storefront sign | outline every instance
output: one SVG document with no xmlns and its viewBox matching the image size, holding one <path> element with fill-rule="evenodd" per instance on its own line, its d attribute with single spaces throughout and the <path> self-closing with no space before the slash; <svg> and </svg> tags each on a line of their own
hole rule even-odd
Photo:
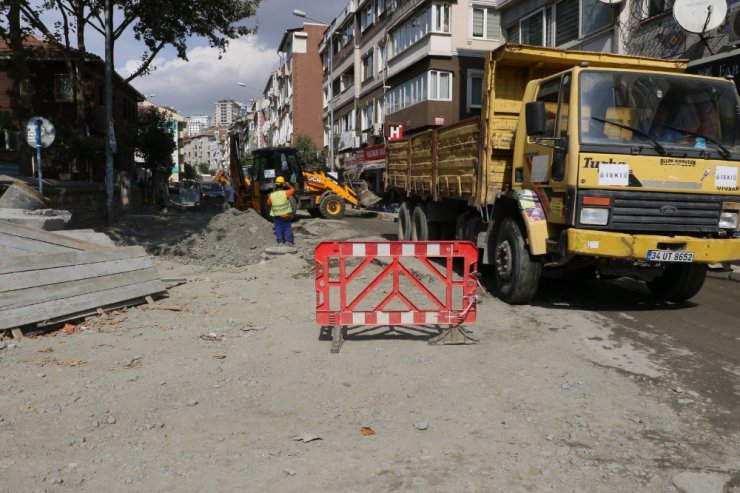
<svg viewBox="0 0 740 493">
<path fill-rule="evenodd" d="M 388 132 L 388 140 L 392 141 L 399 140 L 403 139 L 404 135 L 404 130 L 402 124 L 387 124 Z"/>
</svg>

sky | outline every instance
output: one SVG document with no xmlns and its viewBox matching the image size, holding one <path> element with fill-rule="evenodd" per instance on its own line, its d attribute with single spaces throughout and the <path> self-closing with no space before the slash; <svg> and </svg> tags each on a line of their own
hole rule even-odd
<svg viewBox="0 0 740 493">
<path fill-rule="evenodd" d="M 220 99 L 231 99 L 246 103 L 251 98 L 261 94 L 267 82 L 268 75 L 279 63 L 277 51 L 278 45 L 286 29 L 299 27 L 305 22 L 313 22 L 293 15 L 292 11 L 297 8 L 317 20 L 329 23 L 344 9 L 350 0 L 262 0 L 255 19 L 248 19 L 246 24 L 252 26 L 257 24 L 258 30 L 256 34 L 230 42 L 226 52 L 219 61 L 217 49 L 209 47 L 206 40 L 193 38 L 189 44 L 188 55 L 189 62 L 178 59 L 173 50 L 160 52 L 153 65 L 157 67 L 150 75 L 134 79 L 131 84 L 143 94 L 156 104 L 173 107 L 182 115 L 213 114 L 215 102 Z M 143 53 L 143 45 L 137 43 L 132 36 L 119 39 L 116 44 L 115 65 L 118 73 L 125 76 L 134 71 Z M 102 38 L 90 36 L 87 44 L 90 51 L 102 56 L 104 48 Z M 249 87 L 238 86 L 236 82 L 242 82 Z"/>
</svg>

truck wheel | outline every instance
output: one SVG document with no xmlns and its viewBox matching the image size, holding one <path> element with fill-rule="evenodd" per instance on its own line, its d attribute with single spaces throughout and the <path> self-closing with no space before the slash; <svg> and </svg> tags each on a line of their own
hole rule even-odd
<svg viewBox="0 0 740 493">
<path fill-rule="evenodd" d="M 398 232 L 398 241 L 407 241 L 411 239 L 411 204 L 407 201 L 403 201 L 400 206 L 397 214 Z"/>
<path fill-rule="evenodd" d="M 531 302 L 537 291 L 542 268 L 541 264 L 532 257 L 527 247 L 520 228 L 514 218 L 506 217 L 502 222 L 495 237 L 494 258 L 494 266 L 496 283 L 500 298 L 510 304 L 522 304 Z"/>
<path fill-rule="evenodd" d="M 417 204 L 414 208 L 411 218 L 411 240 L 416 241 L 433 241 L 438 239 L 439 233 L 439 223 L 430 223 L 428 220 L 428 215 L 424 204 Z"/>
<path fill-rule="evenodd" d="M 322 216 L 326 219 L 336 219 L 342 217 L 344 213 L 345 207 L 343 199 L 338 194 L 328 194 L 321 202 L 319 208 Z"/>
<path fill-rule="evenodd" d="M 647 282 L 647 286 L 656 298 L 663 300 L 675 302 L 679 302 L 687 300 L 696 295 L 701 289 L 705 281 L 707 269 L 705 265 L 701 264 L 678 264 L 666 266 L 663 275 Z"/>
</svg>

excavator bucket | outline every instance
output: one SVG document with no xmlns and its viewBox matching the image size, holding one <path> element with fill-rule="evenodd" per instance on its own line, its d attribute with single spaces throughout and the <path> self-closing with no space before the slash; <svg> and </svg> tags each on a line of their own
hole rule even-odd
<svg viewBox="0 0 740 493">
<path fill-rule="evenodd" d="M 361 191 L 358 195 L 359 203 L 364 207 L 370 207 L 375 204 L 382 199 L 368 189 L 365 190 Z"/>
<path fill-rule="evenodd" d="M 364 207 L 370 207 L 375 204 L 382 199 L 369 190 L 367 183 L 363 181 L 358 181 L 353 183 L 353 186 L 358 198 L 359 203 Z"/>
</svg>

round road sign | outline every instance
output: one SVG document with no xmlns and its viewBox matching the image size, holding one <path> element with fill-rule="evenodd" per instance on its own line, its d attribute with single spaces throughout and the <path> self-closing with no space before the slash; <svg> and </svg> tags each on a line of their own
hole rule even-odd
<svg viewBox="0 0 740 493">
<path fill-rule="evenodd" d="M 37 121 L 41 122 L 40 135 L 41 139 L 41 147 L 46 148 L 54 142 L 55 136 L 55 127 L 48 119 L 41 117 L 34 117 L 29 119 L 26 125 L 26 138 L 27 142 L 31 147 L 36 148 L 37 146 Z"/>
</svg>

